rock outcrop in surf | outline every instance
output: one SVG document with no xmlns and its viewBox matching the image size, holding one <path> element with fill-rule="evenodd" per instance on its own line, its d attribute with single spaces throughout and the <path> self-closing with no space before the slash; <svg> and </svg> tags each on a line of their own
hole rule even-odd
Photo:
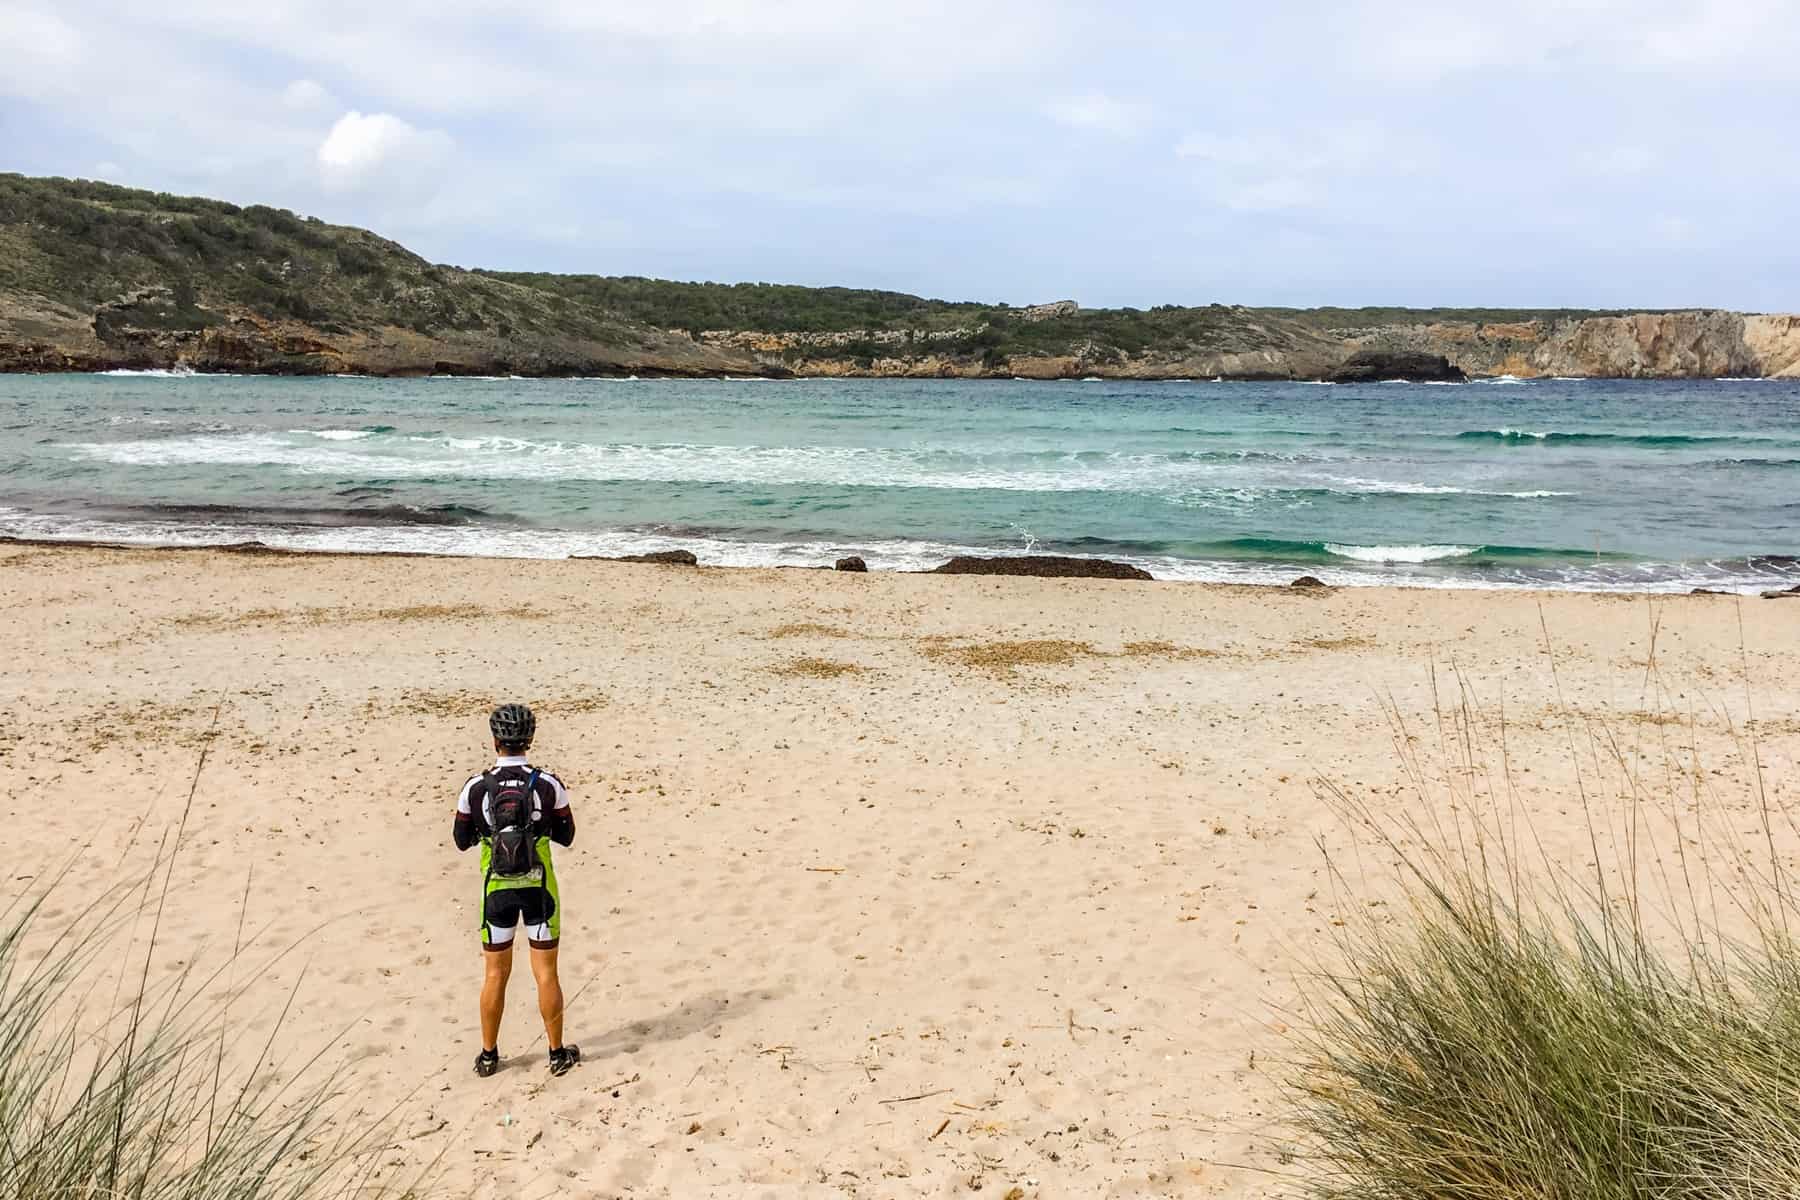
<svg viewBox="0 0 1800 1200">
<path fill-rule="evenodd" d="M 1412 351 L 1363 351 L 1354 355 L 1330 374 L 1329 381 L 1339 383 L 1402 381 L 1407 382 L 1465 382 L 1468 376 L 1462 369 L 1454 365 L 1443 355 Z"/>
<path fill-rule="evenodd" d="M 992 557 L 958 556 L 933 569 L 932 573 L 940 574 L 1129 580 L 1150 580 L 1154 578 L 1150 573 L 1133 565 L 1109 560 L 1049 555 L 1020 555 Z"/>
</svg>

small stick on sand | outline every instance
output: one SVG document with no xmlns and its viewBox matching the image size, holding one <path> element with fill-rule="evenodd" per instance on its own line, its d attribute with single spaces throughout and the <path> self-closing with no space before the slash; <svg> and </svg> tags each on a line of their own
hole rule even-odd
<svg viewBox="0 0 1800 1200">
<path fill-rule="evenodd" d="M 928 1141 L 935 1141 L 947 1128 L 951 1119 L 946 1117 L 928 1138 Z"/>
<path fill-rule="evenodd" d="M 953 1089 L 945 1088 L 913 1095 L 895 1098 L 883 1099 L 878 1102 L 882 1104 L 896 1104 L 917 1101 L 948 1093 Z"/>
<path fill-rule="evenodd" d="M 847 868 L 839 866 L 837 867 L 809 867 L 805 869 L 810 872 L 838 874 L 846 872 Z"/>
</svg>

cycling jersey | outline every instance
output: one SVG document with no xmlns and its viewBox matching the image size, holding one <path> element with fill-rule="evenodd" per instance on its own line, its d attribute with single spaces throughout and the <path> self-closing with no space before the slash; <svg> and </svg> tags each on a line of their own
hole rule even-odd
<svg viewBox="0 0 1800 1200">
<path fill-rule="evenodd" d="M 475 774 L 464 784 L 458 798 L 453 837 L 459 851 L 479 845 L 483 884 L 481 930 L 484 947 L 494 950 L 510 949 L 517 925 L 523 922 L 531 946 L 542 950 L 556 947 L 560 936 L 561 902 L 551 855 L 551 844 L 572 845 L 575 823 L 566 788 L 555 775 L 540 770 L 534 787 L 544 818 L 536 846 L 539 869 L 517 879 L 491 875 L 492 824 L 487 774 Z M 500 756 L 493 769 L 513 768 L 532 769 L 524 756 Z"/>
</svg>

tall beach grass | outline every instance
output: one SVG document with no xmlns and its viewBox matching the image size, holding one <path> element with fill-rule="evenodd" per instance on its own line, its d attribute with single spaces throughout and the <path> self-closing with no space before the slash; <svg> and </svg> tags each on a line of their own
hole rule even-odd
<svg viewBox="0 0 1800 1200">
<path fill-rule="evenodd" d="M 1735 704 L 1685 710 L 1656 664 L 1654 629 L 1638 707 L 1625 716 L 1578 711 L 1558 699 L 1547 722 L 1560 730 L 1575 780 L 1567 800 L 1582 827 L 1550 848 L 1545 819 L 1524 801 L 1514 722 L 1462 680 L 1437 705 L 1436 729 L 1410 730 L 1395 707 L 1389 714 L 1416 804 L 1397 814 L 1326 783 L 1327 797 L 1360 828 L 1368 867 L 1341 857 L 1332 864 L 1339 911 L 1350 913 L 1331 958 L 1310 978 L 1289 1085 L 1304 1148 L 1304 1187 L 1316 1197 L 1347 1200 L 1743 1200 L 1800 1196 L 1800 921 L 1789 880 L 1796 828 L 1769 796 L 1747 691 Z M 1702 742 L 1732 746 L 1729 772 L 1702 753 Z"/>
<path fill-rule="evenodd" d="M 48 905 L 72 899 L 80 880 L 97 873 L 89 850 L 55 875 L 62 882 L 17 896 L 0 911 L 0 1200 L 332 1200 L 412 1195 L 413 1189 L 379 1183 L 393 1128 L 389 1113 L 371 1114 L 350 1104 L 350 1085 L 334 1071 L 338 1042 L 329 1043 L 310 1058 L 297 1061 L 277 1046 L 297 991 L 290 991 L 278 1011 L 245 1012 L 242 994 L 266 980 L 281 951 L 259 965 L 249 962 L 242 926 L 252 880 L 247 874 L 234 945 L 210 974 L 200 975 L 192 962 L 165 963 L 159 938 L 189 815 L 192 811 L 221 709 L 217 707 L 199 753 L 180 821 L 157 848 L 153 867 L 134 883 L 103 887 L 98 898 L 68 916 Z M 118 862 L 99 872 L 116 878 L 133 846 L 129 839 Z M 221 903 L 211 890 L 188 902 Z"/>
<path fill-rule="evenodd" d="M 50 931 L 41 895 L 15 901 L 0 917 L 0 1200 L 64 1200 L 131 1197 L 135 1200 L 309 1200 L 394 1193 L 376 1186 L 373 1177 L 392 1123 L 378 1117 L 350 1124 L 323 1058 L 297 1063 L 274 1055 L 274 1032 L 251 1036 L 248 1019 L 233 1024 L 228 1000 L 204 1000 L 207 983 L 182 970 L 171 983 L 152 984 L 118 930 L 130 924 L 132 901 L 122 896 L 87 910 L 60 932 Z"/>
</svg>

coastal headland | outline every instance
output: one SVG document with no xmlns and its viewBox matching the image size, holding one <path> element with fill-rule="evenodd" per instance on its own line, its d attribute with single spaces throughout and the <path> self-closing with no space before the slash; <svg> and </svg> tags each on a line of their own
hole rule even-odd
<svg viewBox="0 0 1800 1200">
<path fill-rule="evenodd" d="M 901 573 L 687 568 L 606 562 L 266 554 L 10 544 L 0 547 L 4 769 L 70 800 L 33 811 L 42 843 L 79 852 L 64 884 L 85 894 L 145 869 L 177 827 L 205 750 L 174 864 L 154 978 L 208 977 L 243 928 L 273 965 L 221 977 L 253 1051 L 296 988 L 278 1050 L 327 1050 L 359 1113 L 401 1113 L 385 1173 L 441 1162 L 461 1195 L 512 1197 L 552 1181 L 568 1194 L 853 1196 L 1260 1196 L 1296 1173 L 1280 1096 L 1299 984 L 1366 897 L 1335 882 L 1325 857 L 1375 877 L 1391 865 L 1324 796 L 1326 781 L 1388 818 L 1443 816 L 1407 764 L 1468 733 L 1504 741 L 1516 803 L 1546 855 L 1577 875 L 1593 857 L 1583 807 L 1650 803 L 1577 788 L 1595 730 L 1629 762 L 1661 763 L 1674 742 L 1724 825 L 1792 862 L 1800 835 L 1757 814 L 1793 806 L 1800 749 L 1800 625 L 1789 600 L 1513 592 L 1276 588 Z M 561 961 L 584 1065 L 547 1085 L 527 980 L 516 977 L 497 1078 L 474 1078 L 477 868 L 448 839 L 455 788 L 484 761 L 487 707 L 501 698 L 531 701 L 542 717 L 537 756 L 571 786 L 579 835 L 557 861 L 567 908 Z M 43 919 L 55 927 L 80 897 L 56 894 Z M 9 870 L 9 898 L 43 882 Z M 1645 837 L 1645 861 L 1675 845 Z"/>
<path fill-rule="evenodd" d="M 263 206 L 145 192 L 99 183 L 0 175 L 0 372 L 179 370 L 297 375 L 754 376 L 1009 379 L 1459 379 L 1465 376 L 1608 378 L 1800 377 L 1800 316 L 1711 310 L 1295 309 L 1226 305 L 1090 309 L 1071 299 L 1031 305 L 934 300 L 900 293 L 839 287 L 674 282 L 641 278 L 487 271 L 435 264 L 378 235 Z"/>
</svg>

